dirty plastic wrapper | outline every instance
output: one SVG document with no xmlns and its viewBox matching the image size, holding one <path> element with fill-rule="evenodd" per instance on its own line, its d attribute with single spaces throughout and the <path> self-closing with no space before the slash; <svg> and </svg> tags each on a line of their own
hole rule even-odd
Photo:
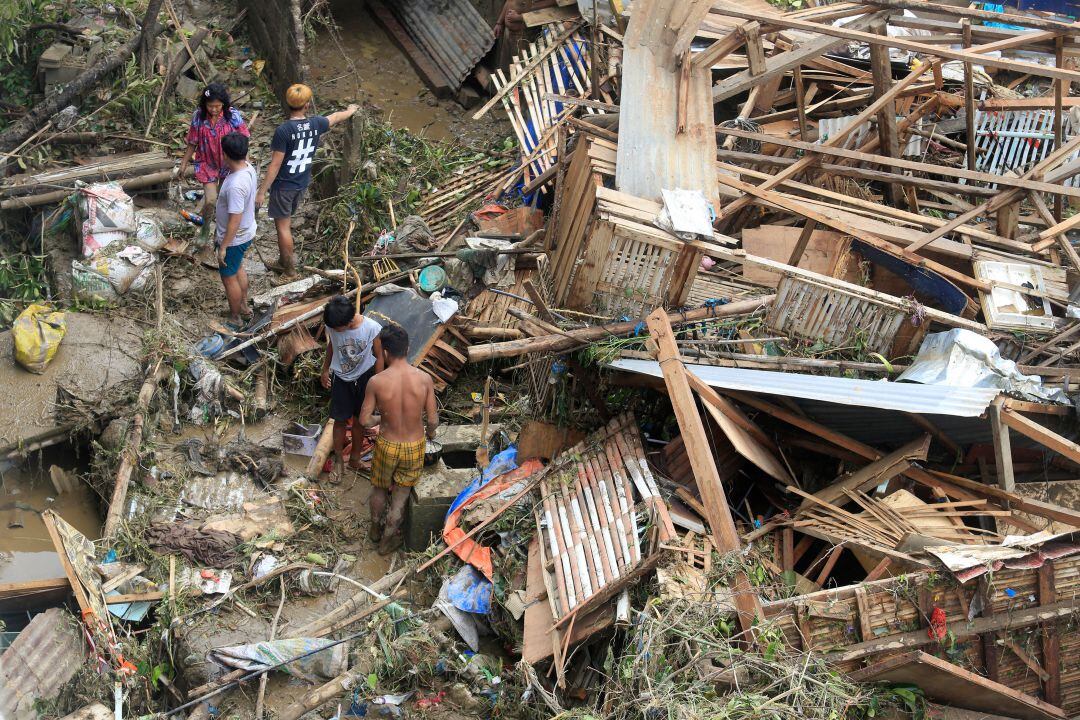
<svg viewBox="0 0 1080 720">
<path fill-rule="evenodd" d="M 249 672 L 269 668 L 285 660 L 326 647 L 336 641 L 319 638 L 291 638 L 214 649 L 207 653 L 207 660 L 226 668 L 244 670 Z M 346 671 L 348 643 L 340 643 L 322 652 L 313 654 L 279 668 L 294 676 L 313 682 L 331 680 Z"/>
<path fill-rule="evenodd" d="M 65 313 L 53 309 L 43 304 L 31 304 L 16 318 L 11 331 L 14 343 L 14 359 L 27 370 L 36 374 L 42 374 L 55 356 L 66 333 Z"/>
</svg>

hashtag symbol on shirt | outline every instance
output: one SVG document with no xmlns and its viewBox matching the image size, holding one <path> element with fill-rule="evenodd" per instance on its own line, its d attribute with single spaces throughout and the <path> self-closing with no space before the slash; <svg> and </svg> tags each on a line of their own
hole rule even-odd
<svg viewBox="0 0 1080 720">
<path fill-rule="evenodd" d="M 310 138 L 301 140 L 300 144 L 295 148 L 288 162 L 290 174 L 294 174 L 304 172 L 311 163 L 313 154 L 315 150 L 314 140 Z"/>
</svg>

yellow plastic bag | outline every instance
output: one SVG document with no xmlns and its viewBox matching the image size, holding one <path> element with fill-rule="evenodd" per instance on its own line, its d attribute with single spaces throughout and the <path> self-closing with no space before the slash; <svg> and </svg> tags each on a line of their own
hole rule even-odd
<svg viewBox="0 0 1080 720">
<path fill-rule="evenodd" d="M 17 362 L 30 372 L 41 374 L 56 354 L 66 331 L 65 313 L 53 310 L 46 305 L 32 304 L 25 309 L 16 319 L 12 328 L 14 343 L 14 357 Z"/>
</svg>

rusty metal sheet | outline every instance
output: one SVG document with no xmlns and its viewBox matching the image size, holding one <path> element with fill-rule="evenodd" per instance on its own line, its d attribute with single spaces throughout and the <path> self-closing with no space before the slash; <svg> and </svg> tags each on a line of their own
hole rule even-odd
<svg viewBox="0 0 1080 720">
<path fill-rule="evenodd" d="M 7 720 L 36 720 L 38 714 L 34 708 L 35 699 L 49 700 L 55 698 L 63 686 L 79 669 L 85 658 L 84 644 L 75 620 L 70 614 L 59 608 L 50 608 L 34 617 L 0 658 L 0 718 Z"/>
<path fill-rule="evenodd" d="M 475 66 L 494 44 L 493 30 L 468 0 L 401 0 L 388 4 L 409 35 L 417 44 L 456 86 L 460 87 Z"/>
</svg>

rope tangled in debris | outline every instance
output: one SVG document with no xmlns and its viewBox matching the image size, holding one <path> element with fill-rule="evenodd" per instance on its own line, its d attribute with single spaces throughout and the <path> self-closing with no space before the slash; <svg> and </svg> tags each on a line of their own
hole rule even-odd
<svg viewBox="0 0 1080 720">
<path fill-rule="evenodd" d="M 761 125 L 747 119 L 737 117 L 719 123 L 717 127 L 724 128 L 735 129 L 758 134 L 763 132 Z M 759 154 L 761 150 L 761 141 L 744 138 L 734 138 L 732 148 L 734 151 Z"/>
</svg>

